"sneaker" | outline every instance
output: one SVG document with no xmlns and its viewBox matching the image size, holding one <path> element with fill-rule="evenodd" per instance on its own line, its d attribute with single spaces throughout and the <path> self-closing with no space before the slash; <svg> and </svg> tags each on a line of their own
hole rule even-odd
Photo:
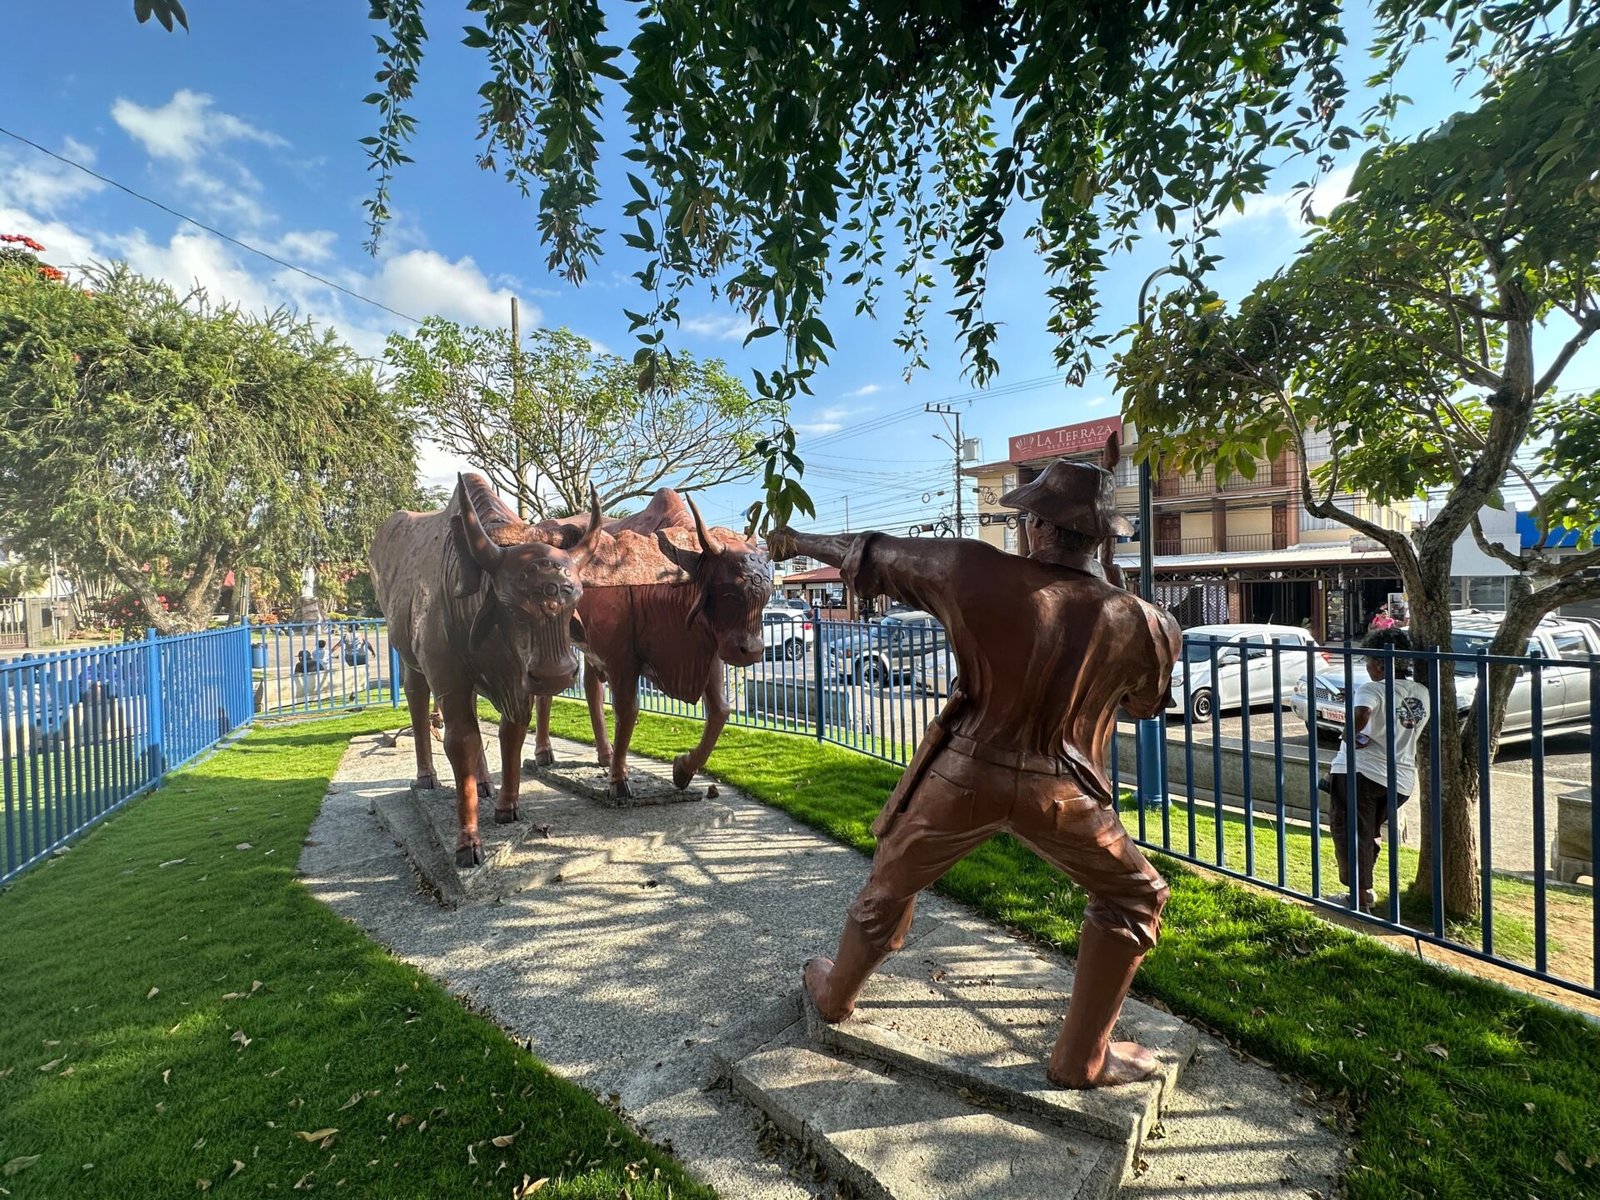
<svg viewBox="0 0 1600 1200">
<path fill-rule="evenodd" d="M 1353 906 L 1351 891 L 1346 891 L 1341 893 L 1320 897 L 1325 903 L 1350 910 Z M 1369 913 L 1375 901 L 1375 894 L 1372 890 L 1368 890 L 1363 893 L 1360 911 Z"/>
</svg>

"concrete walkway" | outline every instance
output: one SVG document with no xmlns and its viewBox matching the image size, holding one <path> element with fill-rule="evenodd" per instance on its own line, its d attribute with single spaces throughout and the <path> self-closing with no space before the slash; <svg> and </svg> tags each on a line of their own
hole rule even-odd
<svg viewBox="0 0 1600 1200">
<path fill-rule="evenodd" d="M 447 911 L 419 887 L 410 862 L 371 812 L 378 798 L 407 788 L 413 768 L 409 740 L 387 749 L 374 737 L 361 737 L 344 757 L 302 853 L 300 868 L 313 894 L 497 1022 L 553 1068 L 604 1098 L 613 1096 L 630 1119 L 730 1200 L 832 1196 L 832 1184 L 814 1177 L 748 1104 L 719 1082 L 719 1061 L 759 1048 L 790 1020 L 801 962 L 834 944 L 845 907 L 865 878 L 867 859 L 722 786 L 731 819 L 654 846 L 638 839 L 582 876 Z M 1222 1196 L 1238 1199 L 1332 1195 L 1347 1144 L 1302 1087 L 1248 1061 L 1201 1034 L 1200 1050 L 1123 1185 L 1124 1195 L 1157 1197 Z M 940 897 L 927 896 L 919 920 L 940 921 L 991 939 L 1004 933 Z M 556 741 L 558 758 L 587 760 L 590 748 Z"/>
</svg>

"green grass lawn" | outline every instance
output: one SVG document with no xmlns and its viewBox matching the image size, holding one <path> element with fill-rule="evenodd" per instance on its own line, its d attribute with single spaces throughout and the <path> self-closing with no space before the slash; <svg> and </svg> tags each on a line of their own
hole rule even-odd
<svg viewBox="0 0 1600 1200">
<path fill-rule="evenodd" d="M 312 898 L 295 880 L 297 853 L 350 736 L 398 722 L 385 710 L 319 722 L 258 729 L 237 746 L 190 768 L 0 895 L 0 1196 L 49 1197 L 296 1196 L 306 1191 L 375 1198 L 509 1196 L 525 1181 L 550 1180 L 538 1197 L 709 1197 L 674 1161 L 643 1143 L 591 1095 L 560 1079 L 420 973 L 397 960 Z"/>
<path fill-rule="evenodd" d="M 1600 1027 L 1531 997 L 1419 961 L 1318 919 L 1304 909 L 1162 860 L 1173 890 L 1162 940 L 1141 969 L 1135 988 L 1351 1107 L 1358 1140 L 1348 1179 L 1349 1195 L 1357 1200 L 1593 1197 L 1600 1193 Z M 708 766 L 727 782 L 864 852 L 872 851 L 870 824 L 900 768 L 800 737 L 729 727 Z M 1031 937 L 1071 951 L 1086 902 L 1083 893 L 1018 843 L 1000 836 L 963 860 L 940 884 L 941 892 Z M 700 734 L 695 722 L 644 715 L 632 745 L 642 755 L 666 758 L 689 747 Z M 559 736 L 590 741 L 586 711 L 576 702 L 558 702 L 553 726 Z"/>
</svg>

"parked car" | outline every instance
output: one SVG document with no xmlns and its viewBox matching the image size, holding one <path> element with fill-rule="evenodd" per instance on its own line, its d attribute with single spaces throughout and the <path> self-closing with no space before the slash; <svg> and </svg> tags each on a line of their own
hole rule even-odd
<svg viewBox="0 0 1600 1200">
<path fill-rule="evenodd" d="M 1547 663 L 1541 670 L 1543 730 L 1547 734 L 1592 730 L 1589 654 L 1600 654 L 1600 626 L 1590 619 L 1546 617 L 1527 642 L 1526 654 L 1540 656 Z M 1327 671 L 1319 671 L 1309 686 L 1302 678 L 1291 698 L 1291 708 L 1303 720 L 1310 721 L 1309 712 L 1314 705 L 1318 729 L 1338 731 L 1346 721 L 1345 668 L 1342 656 Z M 1533 733 L 1533 673 L 1525 669 L 1518 674 L 1509 697 L 1501 735 L 1501 742 L 1531 740 Z M 1453 614 L 1452 651 L 1468 655 L 1488 650 L 1502 620 L 1498 614 L 1473 612 Z M 1458 714 L 1464 716 L 1471 710 L 1478 684 L 1476 664 L 1470 659 L 1453 660 Z M 1350 670 L 1357 688 L 1367 677 L 1358 658 Z"/>
<path fill-rule="evenodd" d="M 1213 711 L 1223 713 L 1241 708 L 1247 682 L 1250 704 L 1274 703 L 1279 707 L 1292 707 L 1292 687 L 1305 677 L 1311 656 L 1325 665 L 1333 660 L 1324 650 L 1308 654 L 1317 644 L 1304 628 L 1263 624 L 1223 624 L 1196 627 L 1185 631 L 1183 658 L 1173 666 L 1171 695 L 1167 708 L 1169 715 L 1187 713 L 1193 722 L 1211 721 Z M 1278 641 L 1278 694 L 1274 696 L 1273 640 Z"/>
<path fill-rule="evenodd" d="M 802 598 L 776 597 L 770 599 L 765 607 L 769 610 L 783 609 L 806 614 L 810 613 L 812 606 L 810 602 Z"/>
<path fill-rule="evenodd" d="M 948 643 L 944 630 L 932 613 L 908 610 L 891 614 L 872 624 L 849 626 L 828 644 L 825 654 L 825 672 L 847 682 L 864 682 L 885 687 L 894 681 L 915 675 L 922 660 L 946 648 Z"/>
<path fill-rule="evenodd" d="M 762 610 L 764 656 L 794 661 L 804 657 L 812 645 L 815 635 L 813 623 L 800 612 L 792 608 L 768 606 Z"/>
</svg>

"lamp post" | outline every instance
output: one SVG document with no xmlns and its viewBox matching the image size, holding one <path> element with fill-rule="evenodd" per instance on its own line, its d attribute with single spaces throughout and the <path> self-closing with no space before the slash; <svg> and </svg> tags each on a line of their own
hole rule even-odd
<svg viewBox="0 0 1600 1200">
<path fill-rule="evenodd" d="M 1136 725 L 1137 799 L 1141 808 L 1163 805 L 1167 802 L 1164 753 L 1164 717 L 1139 720 Z M 1154 526 L 1152 512 L 1152 473 L 1149 456 L 1145 455 L 1139 465 L 1139 596 L 1150 603 L 1154 600 L 1153 560 Z M 1138 298 L 1138 322 L 1141 332 L 1147 331 L 1147 299 L 1150 286 L 1164 274 L 1175 273 L 1174 267 L 1167 266 L 1154 271 L 1142 284 Z"/>
</svg>

